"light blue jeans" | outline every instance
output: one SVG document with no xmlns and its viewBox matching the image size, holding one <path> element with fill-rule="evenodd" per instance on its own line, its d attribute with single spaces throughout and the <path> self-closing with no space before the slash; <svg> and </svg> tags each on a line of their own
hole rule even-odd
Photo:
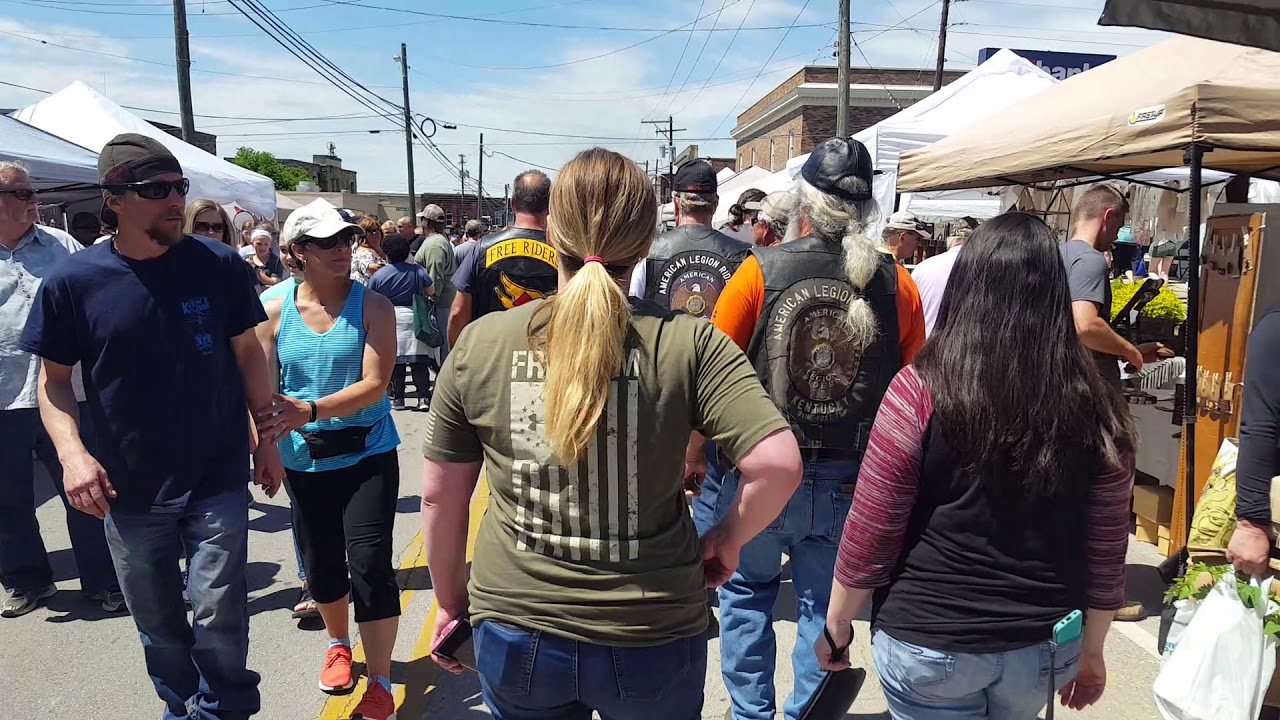
<svg viewBox="0 0 1280 720">
<path fill-rule="evenodd" d="M 110 512 L 105 523 L 107 539 L 123 593 L 141 639 L 146 666 L 159 698 L 165 703 L 164 720 L 245 720 L 260 710 L 259 675 L 247 669 L 249 629 L 246 574 L 249 490 L 244 488 L 190 503 L 177 512 Z M 178 557 L 185 556 L 188 570 L 186 589 L 193 608 L 193 622 L 189 622 L 182 597 L 183 580 Z"/>
<path fill-rule="evenodd" d="M 719 590 L 721 650 L 721 669 L 731 700 L 734 720 L 772 720 L 776 709 L 774 675 L 776 660 L 776 641 L 773 625 L 773 611 L 781 583 L 782 553 L 788 553 L 797 607 L 797 639 L 792 655 L 794 678 L 793 691 L 783 708 L 787 719 L 795 720 L 814 693 L 823 676 L 812 648 L 824 627 L 839 542 L 852 500 L 852 489 L 860 466 L 856 461 L 814 461 L 805 464 L 802 482 L 783 511 L 771 525 L 742 549 L 738 571 Z M 717 515 L 721 518 L 736 494 L 737 472 L 726 473 L 716 495 Z"/>
<path fill-rule="evenodd" d="M 878 630 L 872 640 L 873 659 L 893 720 L 1034 720 L 1047 704 L 1051 645 L 1046 642 L 1007 652 L 982 654 L 948 653 L 918 646 L 897 639 Z M 1077 641 L 1057 648 L 1053 664 L 1056 689 L 1060 689 L 1074 678 L 1078 669 L 1081 642 Z"/>
</svg>

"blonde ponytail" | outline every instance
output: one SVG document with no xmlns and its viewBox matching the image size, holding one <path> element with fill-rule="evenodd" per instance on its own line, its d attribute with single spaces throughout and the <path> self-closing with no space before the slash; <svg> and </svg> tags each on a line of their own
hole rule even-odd
<svg viewBox="0 0 1280 720">
<path fill-rule="evenodd" d="M 546 373 L 544 389 L 547 439 L 562 465 L 575 462 L 590 444 L 609 400 L 611 383 L 621 370 L 631 319 L 630 303 L 618 276 L 646 255 L 656 223 L 656 202 L 644 173 L 632 161 L 616 153 L 598 148 L 580 153 L 561 170 L 552 187 L 547 236 L 560 253 L 561 289 L 536 312 L 529 326 L 530 345 L 537 352 Z"/>
</svg>

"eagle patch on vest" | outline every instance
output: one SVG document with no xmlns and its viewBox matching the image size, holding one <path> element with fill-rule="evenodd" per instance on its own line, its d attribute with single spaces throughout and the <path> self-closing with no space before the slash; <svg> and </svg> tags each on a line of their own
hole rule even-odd
<svg viewBox="0 0 1280 720">
<path fill-rule="evenodd" d="M 774 402 L 795 418 L 812 423 L 829 423 L 843 419 L 850 411 L 849 395 L 858 377 L 862 355 L 850 345 L 851 335 L 845 320 L 849 303 L 856 293 L 850 285 L 842 280 L 817 278 L 798 281 L 781 294 L 774 304 L 766 329 L 766 340 L 773 378 L 788 382 L 774 382 L 774 388 L 789 388 L 784 397 L 773 397 Z"/>
<path fill-rule="evenodd" d="M 537 290 L 528 288 L 511 279 L 506 273 L 499 273 L 499 284 L 495 289 L 495 295 L 504 308 L 508 310 L 525 304 L 534 300 L 545 298 L 545 294 Z"/>
<path fill-rule="evenodd" d="M 726 260 L 718 255 L 699 250 L 679 253 L 669 259 L 662 267 L 657 279 L 657 297 L 672 310 L 682 311 L 696 317 L 709 317 L 725 285 L 733 274 Z"/>
</svg>

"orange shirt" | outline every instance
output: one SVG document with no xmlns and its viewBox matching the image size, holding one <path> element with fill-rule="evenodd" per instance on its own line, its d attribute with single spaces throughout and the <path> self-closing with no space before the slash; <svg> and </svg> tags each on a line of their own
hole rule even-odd
<svg viewBox="0 0 1280 720">
<path fill-rule="evenodd" d="M 749 255 L 726 285 L 717 301 L 712 320 L 716 327 L 727 334 L 742 349 L 746 351 L 763 310 L 764 288 L 762 271 L 754 255 Z M 909 365 L 925 340 L 925 328 L 922 302 L 918 290 L 907 269 L 901 265 L 896 265 L 898 283 L 896 299 L 898 315 L 899 339 L 903 365 Z"/>
</svg>

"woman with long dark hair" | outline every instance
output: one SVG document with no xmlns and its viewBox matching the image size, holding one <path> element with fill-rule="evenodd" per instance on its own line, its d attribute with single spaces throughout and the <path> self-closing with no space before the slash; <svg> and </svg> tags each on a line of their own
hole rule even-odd
<svg viewBox="0 0 1280 720">
<path fill-rule="evenodd" d="M 1121 395 L 1106 384 L 1078 339 L 1072 319 L 1066 274 L 1053 233 L 1035 216 L 1013 212 L 984 223 L 968 241 L 949 279 L 934 335 L 890 387 L 876 421 L 842 537 L 825 636 L 814 644 L 821 665 L 830 670 L 849 666 L 843 649 L 852 637 L 852 620 L 874 594 L 872 654 L 894 720 L 948 717 L 1030 719 L 1045 706 L 1050 669 L 1064 705 L 1079 709 L 1098 701 L 1105 686 L 1103 643 L 1116 609 L 1124 605 L 1124 569 L 1132 472 L 1133 429 Z M 1055 624 L 1078 609 L 1086 614 L 1083 638 L 1049 650 Z"/>
</svg>

